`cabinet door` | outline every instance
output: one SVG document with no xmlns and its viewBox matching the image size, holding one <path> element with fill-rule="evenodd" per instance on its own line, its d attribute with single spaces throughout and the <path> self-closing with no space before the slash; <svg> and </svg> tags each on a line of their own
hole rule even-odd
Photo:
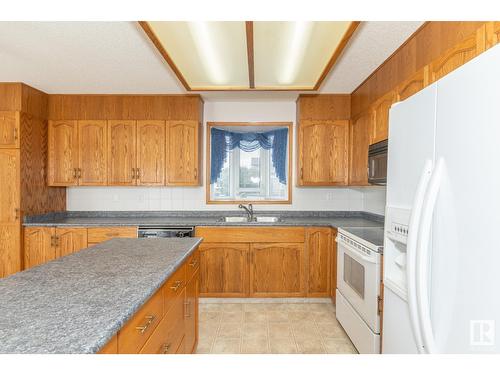
<svg viewBox="0 0 500 375">
<path fill-rule="evenodd" d="M 374 115 L 373 123 L 371 140 L 371 144 L 373 144 L 384 140 L 388 138 L 389 109 L 395 100 L 395 96 L 394 91 L 390 91 L 378 100 L 375 103 L 373 107 L 373 117 Z"/>
<path fill-rule="evenodd" d="M 200 258 L 200 296 L 213 297 L 248 297 L 249 249 L 249 244 L 217 243 L 203 243 L 199 246 Z"/>
<path fill-rule="evenodd" d="M 12 223 L 10 224 L 0 223 L 0 279 L 21 270 L 21 262 L 20 233 L 21 227 L 19 223 Z"/>
<path fill-rule="evenodd" d="M 348 161 L 349 121 L 321 121 L 303 120 L 299 126 L 299 158 L 298 185 L 314 185 L 318 186 L 335 185 L 345 185 L 348 181 Z"/>
<path fill-rule="evenodd" d="M 95 121 L 78 121 L 79 143 L 79 168 L 78 173 L 79 181 L 79 185 L 86 186 L 102 186 L 107 184 L 107 125 L 105 120 Z"/>
<path fill-rule="evenodd" d="M 47 227 L 26 227 L 24 233 L 24 268 L 27 269 L 47 262 L 56 258 L 56 247 L 54 246 L 55 228 Z"/>
<path fill-rule="evenodd" d="M 78 136 L 77 121 L 49 121 L 48 130 L 48 184 L 52 186 L 72 186 L 77 185 L 78 151 Z"/>
<path fill-rule="evenodd" d="M 429 84 L 429 67 L 425 66 L 403 82 L 396 87 L 396 95 L 398 101 L 402 101 L 406 99 L 424 88 Z"/>
<path fill-rule="evenodd" d="M 20 117 L 19 112 L 0 111 L 0 148 L 19 148 L 19 131 Z"/>
<path fill-rule="evenodd" d="M 366 112 L 354 119 L 351 125 L 350 134 L 350 162 L 349 185 L 357 185 L 359 186 L 368 185 L 368 152 L 370 141 L 371 122 L 373 117 L 371 112 Z"/>
<path fill-rule="evenodd" d="M 158 185 L 164 185 L 165 175 L 165 121 L 137 121 L 137 184 L 140 185 L 147 185 L 151 186 Z"/>
<path fill-rule="evenodd" d="M 303 243 L 259 243 L 251 245 L 250 286 L 250 297 L 301 297 L 305 295 L 304 280 L 305 269 L 304 264 L 304 247 Z"/>
<path fill-rule="evenodd" d="M 167 161 L 166 162 L 166 176 L 168 185 L 199 185 L 200 181 L 199 170 L 199 125 L 197 121 L 167 121 L 166 148 Z"/>
<path fill-rule="evenodd" d="M 198 308 L 199 280 L 199 272 L 198 271 L 188 283 L 186 287 L 185 321 L 185 337 L 184 339 L 185 353 L 193 353 L 195 350 L 195 346 L 197 342 Z"/>
<path fill-rule="evenodd" d="M 128 121 L 108 121 L 108 185 L 136 185 L 136 121 Z"/>
<path fill-rule="evenodd" d="M 331 270 L 330 266 L 332 237 L 332 232 L 330 228 L 321 228 L 310 228 L 306 229 L 306 248 L 308 263 L 308 297 L 328 297 L 330 290 L 330 274 Z"/>
<path fill-rule="evenodd" d="M 19 222 L 20 220 L 20 159 L 19 150 L 0 149 L 0 224 Z"/>
<path fill-rule="evenodd" d="M 78 251 L 87 247 L 87 228 L 58 227 L 55 232 L 56 238 L 56 256 L 59 257 L 67 255 Z"/>
<path fill-rule="evenodd" d="M 473 34 L 455 46 L 449 49 L 439 58 L 435 60 L 429 65 L 430 72 L 430 82 L 435 82 L 457 68 L 461 66 L 482 52 L 483 46 L 478 45 L 477 35 Z"/>
<path fill-rule="evenodd" d="M 491 21 L 486 23 L 486 48 L 490 48 L 500 42 L 500 22 L 498 21 Z"/>
</svg>

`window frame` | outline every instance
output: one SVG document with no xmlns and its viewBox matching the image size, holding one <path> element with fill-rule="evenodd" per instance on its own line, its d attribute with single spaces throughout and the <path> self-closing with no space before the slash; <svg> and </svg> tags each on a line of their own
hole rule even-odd
<svg viewBox="0 0 500 375">
<path fill-rule="evenodd" d="M 293 122 L 207 122 L 206 133 L 206 203 L 209 204 L 262 204 L 292 204 L 292 167 L 293 161 L 292 157 L 293 143 Z M 252 200 L 213 200 L 211 196 L 211 187 L 210 178 L 211 172 L 210 168 L 211 160 L 211 128 L 215 127 L 219 128 L 224 127 L 234 127 L 237 126 L 256 126 L 263 127 L 267 126 L 272 127 L 288 127 L 288 162 L 287 185 L 288 192 L 287 199 L 274 199 Z"/>
</svg>

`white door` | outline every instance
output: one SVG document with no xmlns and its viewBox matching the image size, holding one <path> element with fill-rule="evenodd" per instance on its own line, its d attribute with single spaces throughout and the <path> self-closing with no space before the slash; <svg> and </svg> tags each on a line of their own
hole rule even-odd
<svg viewBox="0 0 500 375">
<path fill-rule="evenodd" d="M 500 45 L 486 52 L 438 82 L 436 153 L 436 161 L 442 160 L 441 178 L 435 174 L 430 183 L 436 186 L 437 197 L 434 208 L 430 198 L 423 210 L 435 210 L 432 221 L 421 223 L 421 235 L 430 235 L 430 271 L 426 276 L 425 269 L 428 263 L 423 260 L 421 278 L 424 282 L 430 276 L 430 306 L 426 306 L 428 290 L 424 284 L 421 291 L 421 311 L 420 318 L 424 332 L 424 343 L 427 352 L 456 353 L 500 352 L 500 247 L 499 243 L 500 225 Z M 429 244 L 424 238 L 420 238 L 422 250 Z M 428 224 L 432 224 L 431 231 L 426 230 Z"/>
<path fill-rule="evenodd" d="M 389 142 L 386 215 L 384 249 L 384 285 L 386 289 L 384 304 L 383 340 L 382 349 L 383 353 L 417 353 L 417 346 L 415 334 L 419 329 L 410 322 L 417 322 L 415 312 L 410 317 L 410 308 L 408 302 L 407 265 L 411 259 L 407 259 L 406 234 L 401 235 L 401 231 L 393 232 L 394 236 L 389 235 L 394 225 L 398 228 L 410 228 L 410 220 L 418 186 L 423 177 L 426 165 L 429 173 L 434 159 L 434 150 L 436 115 L 436 102 L 437 92 L 436 85 L 431 85 L 404 101 L 392 106 L 389 116 Z M 394 237 L 399 237 L 403 242 L 394 241 Z M 414 246 L 410 252 L 414 257 L 415 251 Z M 414 300 L 412 306 L 417 306 Z M 412 234 L 416 234 L 415 228 Z"/>
</svg>

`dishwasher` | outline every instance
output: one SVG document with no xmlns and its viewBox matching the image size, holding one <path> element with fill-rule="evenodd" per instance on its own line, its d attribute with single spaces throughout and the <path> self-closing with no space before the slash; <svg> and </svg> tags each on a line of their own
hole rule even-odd
<svg viewBox="0 0 500 375">
<path fill-rule="evenodd" d="M 138 226 L 138 238 L 170 238 L 175 237 L 179 238 L 186 237 L 194 237 L 194 227 L 156 226 Z"/>
</svg>

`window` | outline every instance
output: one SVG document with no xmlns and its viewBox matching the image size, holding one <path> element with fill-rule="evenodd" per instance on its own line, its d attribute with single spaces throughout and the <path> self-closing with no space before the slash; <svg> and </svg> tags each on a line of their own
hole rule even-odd
<svg viewBox="0 0 500 375">
<path fill-rule="evenodd" d="M 235 201 L 289 203 L 290 185 L 289 160 L 290 156 L 289 144 L 291 124 L 278 124 L 272 123 L 264 125 L 260 124 L 230 125 L 209 123 L 208 130 L 210 136 L 208 166 L 210 186 L 208 203 L 221 202 L 231 202 Z M 273 160 L 277 161 L 275 166 Z"/>
</svg>

